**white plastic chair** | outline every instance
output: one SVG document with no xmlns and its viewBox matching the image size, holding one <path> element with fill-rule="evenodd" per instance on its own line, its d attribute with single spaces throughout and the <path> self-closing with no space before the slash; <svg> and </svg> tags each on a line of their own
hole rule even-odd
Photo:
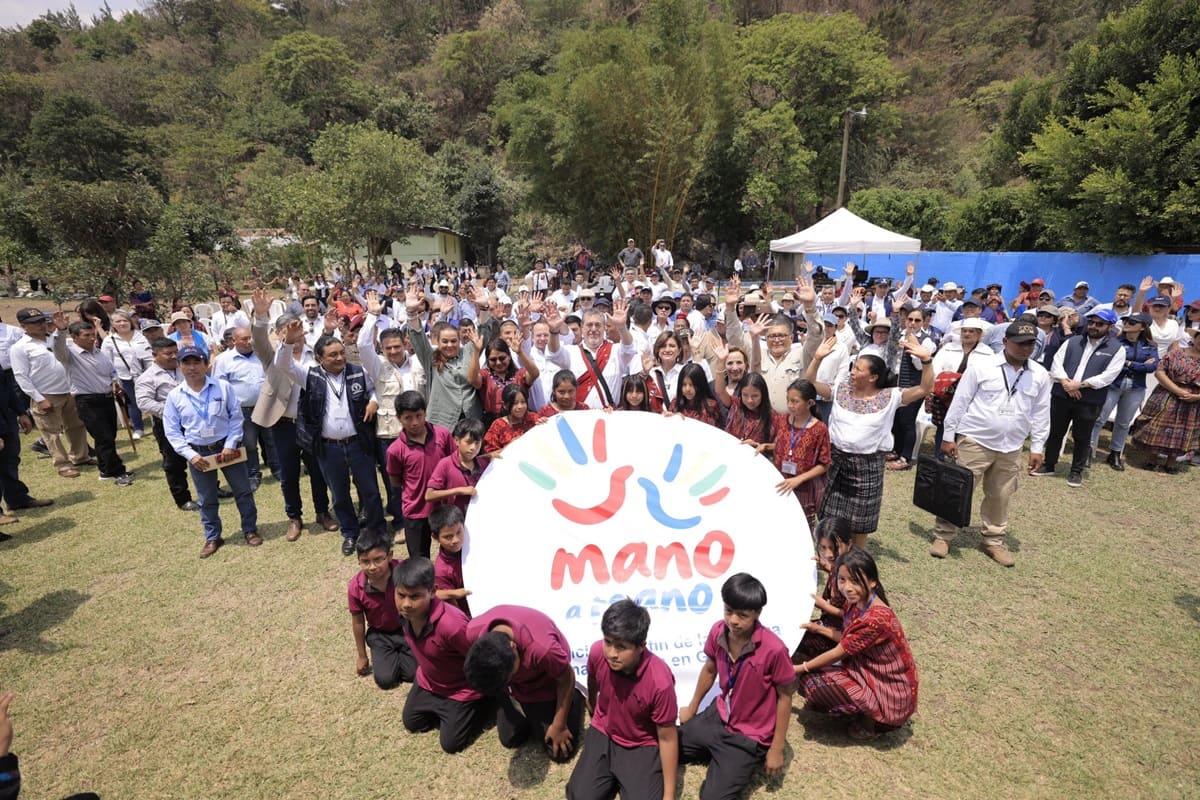
<svg viewBox="0 0 1200 800">
<path fill-rule="evenodd" d="M 913 448 L 908 457 L 909 462 L 915 464 L 918 458 L 926 433 L 935 428 L 930 414 L 923 409 L 918 414 L 916 420 L 916 434 Z"/>
<path fill-rule="evenodd" d="M 276 299 L 271 302 L 268 311 L 270 321 L 273 325 L 277 318 L 283 314 L 286 310 L 285 304 L 280 300 Z"/>
</svg>

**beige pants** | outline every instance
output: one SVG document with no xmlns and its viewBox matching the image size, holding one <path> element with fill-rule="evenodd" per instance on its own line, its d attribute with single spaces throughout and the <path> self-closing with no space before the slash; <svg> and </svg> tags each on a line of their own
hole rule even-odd
<svg viewBox="0 0 1200 800">
<path fill-rule="evenodd" d="M 965 437 L 958 440 L 957 464 L 969 470 L 974 474 L 976 495 L 982 489 L 983 498 L 980 505 L 981 533 L 985 546 L 1002 545 L 1007 524 L 1010 499 L 1017 489 L 1023 454 L 1020 450 L 1009 453 L 997 452 L 984 447 L 969 438 Z M 933 536 L 948 542 L 952 541 L 958 533 L 958 528 L 942 518 L 936 518 Z"/>
<path fill-rule="evenodd" d="M 54 467 L 59 470 L 85 463 L 89 457 L 86 430 L 77 413 L 73 396 L 68 394 L 44 395 L 52 404 L 52 408 L 46 412 L 40 412 L 31 397 L 31 417 L 41 433 L 50 452 Z"/>
</svg>

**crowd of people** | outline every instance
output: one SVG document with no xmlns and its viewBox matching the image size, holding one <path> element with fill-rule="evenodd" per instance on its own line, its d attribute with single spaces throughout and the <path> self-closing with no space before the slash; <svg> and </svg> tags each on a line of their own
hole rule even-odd
<svg viewBox="0 0 1200 800">
<path fill-rule="evenodd" d="M 916 709 L 917 669 L 865 543 L 878 524 L 887 473 L 913 468 L 925 413 L 935 429 L 935 453 L 972 471 L 982 498 L 982 549 L 996 564 L 1015 565 L 1004 539 L 1019 475 L 1053 476 L 1068 430 L 1073 439 L 1066 485 L 1079 488 L 1096 455 L 1102 425 L 1115 413 L 1106 464 L 1122 471 L 1130 441 L 1144 450 L 1143 467 L 1172 475 L 1200 453 L 1200 300 L 1184 303 L 1182 286 L 1170 278 L 1120 286 L 1111 303 L 1099 303 L 1082 281 L 1060 299 L 1035 278 L 1008 302 L 998 284 L 968 291 L 951 282 L 918 284 L 911 263 L 902 279 L 857 284 L 854 264 L 836 281 L 806 263 L 794 288 L 717 283 L 676 261 L 661 241 L 645 256 L 631 239 L 611 270 L 577 258 L 554 269 L 539 260 L 524 278 L 421 263 L 367 277 L 291 277 L 280 289 L 257 284 L 245 299 L 227 289 L 207 318 L 184 303 L 162 323 L 148 294 L 121 310 L 109 295 L 80 305 L 75 316 L 25 308 L 1 332 L 6 380 L 0 494 L 8 511 L 52 502 L 32 498 L 17 474 L 19 434 L 35 424 L 52 465 L 65 480 L 92 466 L 117 487 L 133 483 L 115 445 L 122 426 L 136 439 L 148 428 L 157 443 L 173 504 L 199 513 L 205 559 L 225 544 L 219 498 L 232 496 L 246 545 L 261 546 L 255 497 L 268 474 L 279 482 L 290 543 L 304 535 L 306 495 L 317 526 L 342 533 L 341 551 L 363 567 L 347 587 L 358 671 L 385 689 L 413 681 L 402 719 L 411 732 L 439 728 L 443 749 L 458 752 L 493 718 L 505 747 L 540 735 L 551 758 L 564 761 L 586 742 L 567 791 L 569 797 L 672 796 L 678 760 L 711 761 L 703 797 L 736 797 L 759 764 L 778 771 L 793 691 L 813 709 L 851 717 L 850 736 L 866 739 L 903 724 Z M 750 575 L 734 576 L 721 591 L 726 609 L 704 648 L 709 657 L 692 705 L 678 710 L 670 670 L 645 647 L 649 617 L 631 602 L 610 607 L 589 660 L 587 697 L 575 690 L 567 643 L 550 618 L 536 611 L 505 605 L 473 617 L 460 563 L 471 499 L 488 460 L 548 417 L 582 408 L 684 416 L 722 428 L 775 463 L 780 494 L 794 493 L 814 532 L 827 581 L 815 620 L 793 654 L 757 622 L 767 591 Z M 959 529 L 936 518 L 929 555 L 944 559 Z M 702 714 L 697 706 L 715 682 L 721 697 Z M 592 727 L 582 736 L 583 707 L 591 711 Z M 403 543 L 408 558 L 393 558 L 393 545 Z"/>
</svg>

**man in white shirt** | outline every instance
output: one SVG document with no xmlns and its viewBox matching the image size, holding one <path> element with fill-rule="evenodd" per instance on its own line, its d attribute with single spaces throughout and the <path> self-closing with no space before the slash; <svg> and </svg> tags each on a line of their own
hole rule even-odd
<svg viewBox="0 0 1200 800">
<path fill-rule="evenodd" d="M 270 428 L 260 426 L 251 419 L 265 379 L 265 366 L 254 350 L 251 330 L 248 325 L 235 327 L 232 332 L 233 346 L 216 357 L 211 368 L 212 377 L 227 382 L 236 395 L 244 417 L 242 444 L 247 450 L 247 467 L 252 490 L 257 490 L 262 481 L 262 474 L 259 447 L 260 439 L 272 474 L 278 477 L 280 473 Z"/>
<path fill-rule="evenodd" d="M 89 456 L 86 430 L 78 414 L 66 369 L 53 354 L 48 332 L 49 317 L 38 308 L 25 308 L 17 312 L 17 319 L 25 334 L 10 350 L 14 376 L 20 389 L 30 398 L 30 413 L 50 452 L 52 461 L 60 476 L 67 478 L 80 477 L 78 466 L 95 463 Z"/>
<path fill-rule="evenodd" d="M 948 282 L 942 286 L 941 292 L 942 298 L 934 303 L 934 313 L 931 324 L 933 328 L 937 330 L 939 335 L 944 334 L 949 330 L 956 313 L 963 303 L 959 298 L 957 285 L 952 282 Z"/>
<path fill-rule="evenodd" d="M 250 328 L 250 321 L 246 313 L 237 307 L 234 297 L 228 294 L 222 294 L 220 298 L 220 309 L 213 314 L 208 331 L 214 342 L 222 342 L 226 331 L 240 327 Z"/>
<path fill-rule="evenodd" d="M 578 380 L 577 401 L 583 402 L 589 409 L 612 408 L 620 401 L 622 384 L 637 353 L 632 336 L 626 324 L 626 307 L 624 301 L 617 300 L 611 315 L 606 315 L 602 310 L 594 308 L 584 311 L 582 319 L 582 342 L 578 345 L 564 345 L 570 357 L 570 368 Z M 606 330 L 618 340 L 615 344 L 606 334 Z"/>
<path fill-rule="evenodd" d="M 652 249 L 652 253 L 654 260 L 654 264 L 657 269 L 665 269 L 669 271 L 674 264 L 672 253 L 667 248 L 664 239 L 658 239 Z"/>
<path fill-rule="evenodd" d="M 1022 447 L 1026 439 L 1032 437 L 1028 468 L 1032 471 L 1041 467 L 1049 434 L 1051 381 L 1045 369 L 1031 358 L 1037 339 L 1036 327 L 1025 320 L 1008 325 L 1003 354 L 968 364 L 945 418 L 942 453 L 973 473 L 976 487 L 982 487 L 981 517 L 983 524 L 981 547 L 999 565 L 1010 567 L 1015 563 L 1004 542 L 1010 501 L 1017 488 Z M 935 523 L 933 540 L 929 552 L 934 558 L 945 558 L 959 528 L 939 517 Z"/>
<path fill-rule="evenodd" d="M 1108 388 L 1120 375 L 1125 365 L 1125 350 L 1118 340 L 1109 334 L 1118 319 L 1112 310 L 1093 311 L 1086 316 L 1086 336 L 1071 336 L 1055 353 L 1050 372 L 1054 384 L 1050 412 L 1050 429 L 1044 464 L 1033 475 L 1040 477 L 1053 475 L 1068 427 L 1072 429 L 1074 442 L 1068 486 L 1076 489 L 1082 485 L 1082 472 L 1091 463 L 1091 435 L 1108 392 Z"/>
</svg>

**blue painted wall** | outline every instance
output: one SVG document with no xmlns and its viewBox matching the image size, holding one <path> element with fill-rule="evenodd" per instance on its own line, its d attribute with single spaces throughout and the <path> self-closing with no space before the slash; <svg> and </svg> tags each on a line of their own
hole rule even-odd
<svg viewBox="0 0 1200 800">
<path fill-rule="evenodd" d="M 911 255 L 826 255 L 814 254 L 806 257 L 835 277 L 841 277 L 846 261 L 852 261 L 875 277 L 903 278 L 905 266 L 910 260 L 917 264 L 917 284 L 932 276 L 942 282 L 951 281 L 971 289 L 995 282 L 1002 283 L 1004 295 L 1010 299 L 1018 289 L 1018 281 L 1041 277 L 1058 296 L 1071 292 L 1078 281 L 1085 280 L 1090 284 L 1092 295 L 1104 302 L 1110 301 L 1115 290 L 1122 283 L 1138 285 L 1145 276 L 1153 275 L 1156 280 L 1168 275 L 1186 286 L 1185 301 L 1200 298 L 1200 254 L 1136 256 L 1118 256 L 1078 253 L 1016 252 L 997 253 L 929 251 Z"/>
</svg>

